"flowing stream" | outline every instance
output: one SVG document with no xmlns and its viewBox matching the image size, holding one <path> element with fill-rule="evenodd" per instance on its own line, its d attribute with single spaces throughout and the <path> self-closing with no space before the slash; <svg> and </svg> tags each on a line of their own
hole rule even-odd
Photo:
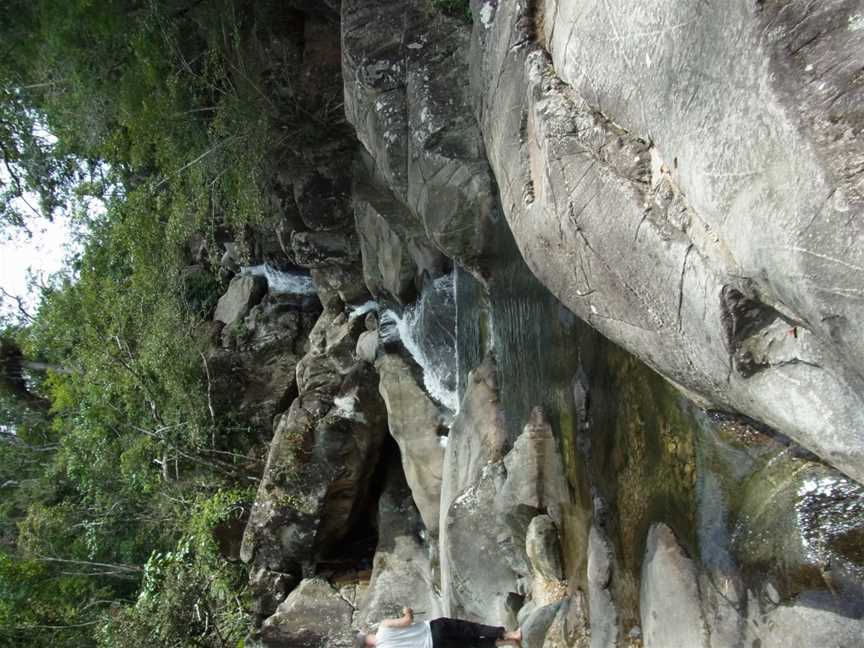
<svg viewBox="0 0 864 648">
<path fill-rule="evenodd" d="M 828 558 L 834 566 L 836 595 L 845 601 L 863 600 L 859 579 L 864 570 L 864 552 L 851 540 L 864 525 L 864 490 L 777 435 L 753 427 L 746 421 L 703 411 L 641 361 L 598 334 L 570 313 L 529 271 L 502 218 L 496 233 L 496 254 L 488 282 L 482 283 L 466 271 L 456 270 L 455 286 L 457 390 L 460 400 L 465 392 L 468 373 L 492 352 L 497 366 L 498 392 L 511 442 L 520 434 L 532 408 L 541 406 L 553 427 L 563 453 L 575 504 L 562 511 L 565 555 L 583 556 L 586 528 L 598 518 L 615 544 L 622 576 L 615 585 L 625 625 L 639 624 L 639 577 L 648 528 L 659 521 L 668 525 L 691 556 L 696 556 L 717 588 L 732 577 L 757 585 L 766 581 L 764 556 L 786 551 L 783 546 L 802 547 L 799 555 L 773 567 L 771 576 L 785 595 L 812 587 L 812 565 Z M 584 589 L 584 564 L 577 558 L 566 567 L 571 581 Z"/>
<path fill-rule="evenodd" d="M 453 412 L 458 410 L 459 399 L 457 391 L 456 362 L 456 306 L 454 286 L 454 274 L 450 273 L 427 282 L 416 302 L 404 308 L 401 314 L 389 308 L 381 314 L 382 336 L 386 342 L 388 336 L 398 336 L 404 346 L 423 371 L 424 387 L 433 398 Z"/>
<path fill-rule="evenodd" d="M 245 266 L 240 269 L 242 275 L 262 276 L 266 278 L 270 292 L 276 294 L 308 295 L 317 294 L 314 284 L 310 275 L 299 271 L 281 271 L 267 264 L 251 266 Z"/>
</svg>

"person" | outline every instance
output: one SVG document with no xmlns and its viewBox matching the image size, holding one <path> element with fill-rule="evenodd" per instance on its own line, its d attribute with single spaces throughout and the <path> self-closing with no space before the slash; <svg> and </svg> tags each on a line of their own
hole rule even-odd
<svg viewBox="0 0 864 648">
<path fill-rule="evenodd" d="M 406 607 L 403 611 L 403 616 L 397 619 L 385 619 L 380 623 L 377 633 L 358 632 L 356 640 L 356 648 L 372 647 L 381 648 L 492 648 L 493 646 L 520 645 L 522 637 L 521 630 L 506 632 L 504 627 L 484 625 L 460 619 L 440 618 L 430 621 L 421 621 L 415 622 L 413 609 Z"/>
</svg>

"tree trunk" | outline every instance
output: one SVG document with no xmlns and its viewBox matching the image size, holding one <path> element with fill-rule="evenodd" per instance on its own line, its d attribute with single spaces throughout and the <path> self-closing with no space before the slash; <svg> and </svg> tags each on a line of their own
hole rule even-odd
<svg viewBox="0 0 864 648">
<path fill-rule="evenodd" d="M 50 401 L 30 390 L 24 370 L 40 372 L 50 370 L 62 373 L 72 373 L 67 369 L 45 363 L 25 360 L 19 346 L 10 337 L 0 337 L 0 390 L 8 392 L 17 401 L 32 410 L 47 411 L 50 407 Z"/>
</svg>

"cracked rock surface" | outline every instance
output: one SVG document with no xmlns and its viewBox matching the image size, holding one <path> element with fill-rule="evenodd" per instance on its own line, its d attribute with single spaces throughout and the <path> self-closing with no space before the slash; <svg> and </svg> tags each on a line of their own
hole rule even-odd
<svg viewBox="0 0 864 648">
<path fill-rule="evenodd" d="M 691 0 L 644 3 L 634 10 L 624 1 L 546 2 L 473 2 L 472 8 L 487 19 L 475 22 L 472 46 L 472 82 L 489 160 L 500 187 L 503 210 L 530 270 L 574 313 L 712 408 L 741 412 L 781 430 L 860 482 L 864 480 L 861 431 L 864 427 L 863 344 L 853 325 L 863 315 L 860 294 L 864 270 L 861 186 L 860 110 L 842 108 L 861 94 L 861 81 L 850 77 L 851 68 L 862 63 L 864 32 L 855 28 L 855 3 L 831 2 L 817 9 L 805 2 L 718 5 Z M 729 305 L 730 294 L 749 305 L 743 310 Z"/>
<path fill-rule="evenodd" d="M 254 281 L 236 281 L 219 312 L 223 348 L 209 358 L 223 384 L 234 365 L 280 350 L 244 407 L 274 421 L 272 442 L 240 556 L 249 566 L 255 625 L 246 645 L 350 648 L 354 627 L 370 629 L 410 605 L 424 621 L 442 614 L 524 629 L 526 646 L 552 648 L 706 648 L 859 645 L 864 627 L 864 339 L 858 332 L 864 290 L 862 92 L 864 85 L 864 7 L 859 0 L 718 2 L 699 0 L 470 0 L 470 22 L 459 5 L 420 0 L 344 0 L 321 6 L 294 2 L 329 36 L 327 88 L 343 87 L 345 116 L 354 136 L 283 179 L 291 194 L 274 240 L 259 239 L 308 271 L 324 310 L 300 308 L 306 297 L 281 303 Z M 446 406 L 428 378 L 437 376 L 456 389 Z"/>
</svg>

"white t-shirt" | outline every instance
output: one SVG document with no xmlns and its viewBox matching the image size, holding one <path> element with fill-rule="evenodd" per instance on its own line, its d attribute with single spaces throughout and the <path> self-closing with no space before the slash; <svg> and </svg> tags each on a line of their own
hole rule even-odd
<svg viewBox="0 0 864 648">
<path fill-rule="evenodd" d="M 419 621 L 403 628 L 394 628 L 381 625 L 376 633 L 377 639 L 377 648 L 432 648 L 432 639 L 430 627 L 428 621 Z"/>
</svg>

